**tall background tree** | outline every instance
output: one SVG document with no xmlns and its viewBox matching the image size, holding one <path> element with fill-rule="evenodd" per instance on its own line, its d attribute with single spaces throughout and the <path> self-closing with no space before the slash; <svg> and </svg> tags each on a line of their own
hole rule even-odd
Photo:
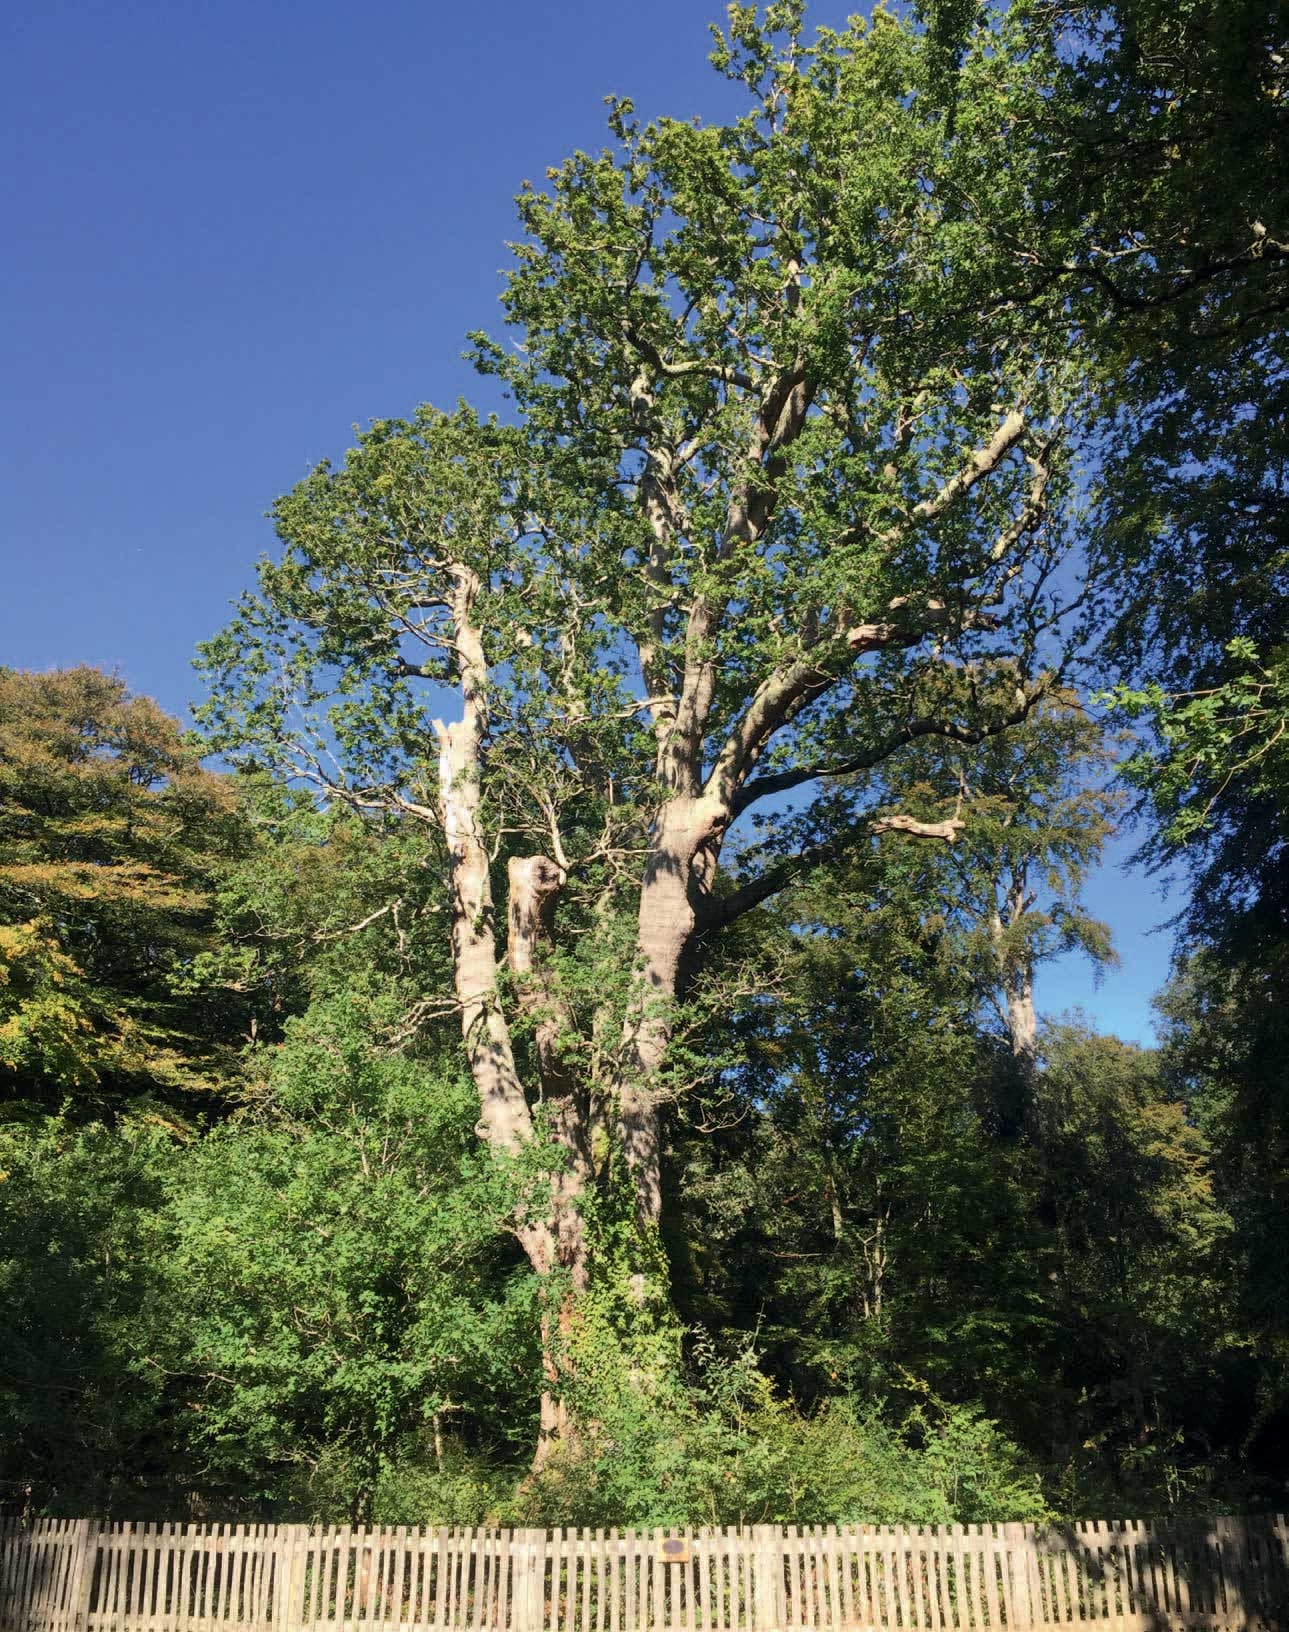
<svg viewBox="0 0 1289 1632">
<path fill-rule="evenodd" d="M 0 1092 L 52 1107 L 67 1097 L 88 1114 L 146 1095 L 185 1115 L 220 1089 L 232 1067 L 239 1029 L 237 1013 L 195 976 L 195 961 L 212 945 L 217 884 L 246 844 L 246 832 L 230 785 L 200 765 L 200 752 L 150 698 L 131 697 L 121 680 L 86 667 L 37 675 L 0 669 Z"/>
</svg>

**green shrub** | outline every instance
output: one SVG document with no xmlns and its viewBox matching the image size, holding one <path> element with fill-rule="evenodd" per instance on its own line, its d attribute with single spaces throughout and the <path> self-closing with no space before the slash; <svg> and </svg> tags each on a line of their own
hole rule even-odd
<svg viewBox="0 0 1289 1632">
<path fill-rule="evenodd" d="M 572 1388 L 582 1426 L 578 1438 L 540 1475 L 521 1486 L 510 1511 L 516 1522 L 640 1526 L 772 1523 L 935 1523 L 1038 1519 L 1046 1513 L 1038 1472 L 995 1424 L 972 1407 L 946 1404 L 922 1389 L 913 1407 L 896 1419 L 875 1403 L 841 1396 L 808 1415 L 776 1394 L 749 1350 L 728 1359 L 700 1347 L 691 1381 L 678 1374 L 641 1376 L 606 1344 L 588 1344 L 580 1351 Z"/>
</svg>

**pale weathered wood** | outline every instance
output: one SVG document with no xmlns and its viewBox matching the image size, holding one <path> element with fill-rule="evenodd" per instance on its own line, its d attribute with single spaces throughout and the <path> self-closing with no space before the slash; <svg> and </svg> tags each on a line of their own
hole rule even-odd
<svg viewBox="0 0 1289 1632">
<path fill-rule="evenodd" d="M 206 1618 L 207 1632 L 216 1632 L 225 1620 L 224 1603 L 227 1594 L 233 1554 L 231 1548 L 233 1524 L 220 1524 L 215 1535 L 215 1548 L 210 1561 L 210 1589 L 206 1607 Z"/>
<path fill-rule="evenodd" d="M 918 1625 L 938 1631 L 940 1625 L 936 1572 L 935 1527 L 916 1526 L 912 1529 L 910 1537 L 910 1575 Z"/>
<path fill-rule="evenodd" d="M 460 1613 L 463 1566 L 463 1551 L 460 1532 L 454 1527 L 449 1530 L 447 1545 L 447 1589 L 445 1623 L 449 1628 L 457 1628 L 461 1618 Z"/>
<path fill-rule="evenodd" d="M 750 1625 L 751 1588 L 748 1579 L 748 1536 L 744 1526 L 727 1526 L 714 1533 L 713 1576 L 713 1614 L 712 1627 L 719 1632 L 746 1632 Z"/>
<path fill-rule="evenodd" d="M 435 1532 L 436 1543 L 429 1564 L 432 1587 L 432 1626 L 443 1628 L 448 1627 L 449 1585 L 452 1561 L 448 1531 L 441 1529 Z"/>
<path fill-rule="evenodd" d="M 27 1615 L 38 1614 L 38 1607 L 42 1592 L 42 1568 L 43 1556 L 46 1550 L 49 1525 L 48 1521 L 42 1521 L 33 1527 L 27 1536 L 21 1564 L 21 1605 Z"/>
<path fill-rule="evenodd" d="M 510 1532 L 497 1528 L 493 1533 L 494 1572 L 489 1626 L 499 1632 L 506 1627 L 509 1610 L 509 1588 L 511 1569 Z"/>
<path fill-rule="evenodd" d="M 232 1528 L 225 1557 L 224 1584 L 219 1606 L 222 1611 L 222 1621 L 230 1630 L 238 1627 L 243 1619 L 243 1593 L 249 1590 L 248 1581 L 249 1560 L 247 1527 L 243 1524 L 238 1524 Z"/>
<path fill-rule="evenodd" d="M 382 1528 L 363 1527 L 357 1531 L 354 1538 L 354 1584 L 350 1622 L 353 1632 L 368 1632 L 378 1601 L 378 1578 L 383 1565 L 383 1554 L 381 1548 Z"/>
<path fill-rule="evenodd" d="M 886 1611 L 894 1625 L 908 1626 L 904 1587 L 904 1570 L 900 1532 L 894 1526 L 881 1526 L 881 1555 L 887 1595 Z"/>
<path fill-rule="evenodd" d="M 246 1525 L 238 1524 L 234 1532 L 233 1547 L 230 1557 L 228 1590 L 225 1597 L 226 1619 L 239 1626 L 246 1617 L 246 1605 L 252 1590 L 253 1570 L 252 1542 Z"/>
<path fill-rule="evenodd" d="M 1127 1543 L 1125 1549 L 1125 1560 L 1128 1578 L 1126 1621 L 1130 1623 L 1145 1610 L 1146 1596 L 1142 1575 L 1143 1563 L 1143 1538 L 1141 1525 L 1134 1521 L 1127 1525 Z"/>
<path fill-rule="evenodd" d="M 481 1632 L 488 1624 L 488 1599 L 492 1578 L 489 1534 L 485 1527 L 474 1527 L 469 1532 L 470 1581 L 467 1599 L 468 1623 L 473 1632 Z"/>
<path fill-rule="evenodd" d="M 942 1527 L 932 1526 L 923 1531 L 920 1567 L 923 1573 L 926 1611 L 931 1632 L 941 1632 L 949 1625 L 946 1594 L 942 1577 L 943 1562 L 945 1555 L 942 1543 Z"/>
<path fill-rule="evenodd" d="M 136 1626 L 150 1632 L 158 1626 L 159 1617 L 157 1600 L 159 1596 L 159 1580 L 161 1569 L 161 1550 L 157 1526 L 150 1522 L 143 1525 L 137 1543 L 137 1601 Z"/>
<path fill-rule="evenodd" d="M 37 1589 L 34 1599 L 37 1614 L 47 1623 L 52 1622 L 59 1614 L 59 1597 L 64 1559 L 64 1521 L 54 1520 L 45 1525 L 36 1566 Z"/>
<path fill-rule="evenodd" d="M 108 1627 L 124 1626 L 123 1606 L 123 1560 L 126 1548 L 125 1527 L 122 1523 L 109 1526 L 106 1549 L 108 1557 L 107 1586 L 104 1602 Z"/>
<path fill-rule="evenodd" d="M 209 1632 L 209 1622 L 208 1601 L 211 1584 L 211 1572 L 213 1534 L 204 1527 L 194 1527 L 192 1550 L 194 1562 L 194 1606 L 191 1632 Z"/>
<path fill-rule="evenodd" d="M 384 1615 L 386 1627 L 395 1628 L 406 1625 L 410 1612 L 412 1556 L 407 1525 L 399 1525 L 391 1529 L 388 1552 L 389 1558 Z"/>
<path fill-rule="evenodd" d="M 813 1629 L 820 1625 L 817 1597 L 817 1576 L 815 1552 L 811 1527 L 802 1525 L 799 1534 L 799 1546 L 794 1544 L 798 1565 L 797 1578 L 800 1585 L 799 1614 L 801 1627 Z"/>
<path fill-rule="evenodd" d="M 476 1551 L 475 1532 L 471 1527 L 459 1530 L 457 1540 L 458 1552 L 457 1625 L 464 1630 L 475 1626 L 474 1618 L 477 1574 L 479 1559 Z"/>
<path fill-rule="evenodd" d="M 238 1523 L 234 1528 L 230 1537 L 225 1570 L 226 1578 L 221 1604 L 224 1622 L 236 1626 L 241 1622 L 243 1593 L 247 1585 L 246 1581 L 249 1559 L 246 1526 Z"/>
<path fill-rule="evenodd" d="M 787 1623 L 780 1609 L 783 1593 L 783 1572 L 779 1539 L 773 1527 L 760 1525 L 755 1527 L 756 1560 L 755 1609 L 754 1625 L 758 1632 L 771 1632 L 774 1628 Z"/>
<path fill-rule="evenodd" d="M 265 1581 L 270 1567 L 270 1539 L 266 1526 L 258 1523 L 250 1527 L 248 1567 L 249 1577 L 248 1597 L 246 1609 L 247 1620 L 250 1627 L 263 1627 L 266 1618 L 264 1608 Z"/>
<path fill-rule="evenodd" d="M 47 1525 L 42 1541 L 41 1552 L 36 1565 L 38 1589 L 36 1600 L 39 1615 L 46 1621 L 51 1621 L 59 1615 L 64 1558 L 64 1521 L 54 1520 Z"/>
<path fill-rule="evenodd" d="M 432 1617 L 430 1593 L 430 1555 L 429 1538 L 425 1532 L 418 1530 L 414 1538 L 409 1544 L 409 1599 L 407 1619 L 410 1624 L 420 1627 L 427 1627 L 432 1624 Z"/>
<path fill-rule="evenodd" d="M 322 1563 L 318 1614 L 314 1624 L 317 1631 L 335 1624 L 337 1599 L 341 1590 L 340 1571 L 340 1532 L 337 1527 L 327 1526 L 322 1528 L 319 1547 Z M 288 1626 L 283 1632 L 294 1632 Z"/>
<path fill-rule="evenodd" d="M 450 1543 L 451 1625 L 463 1632 L 468 1625 L 470 1580 L 471 1574 L 470 1531 L 459 1527 L 452 1530 Z"/>
<path fill-rule="evenodd" d="M 9 1626 L 12 1622 L 11 1606 L 16 1602 L 16 1554 L 19 1543 L 19 1522 L 17 1518 L 0 1516 L 0 1625 Z"/>
<path fill-rule="evenodd" d="M 408 1546 L 408 1525 L 397 1524 L 390 1539 L 390 1577 L 385 1588 L 385 1622 L 389 1625 L 404 1625 L 411 1613 L 411 1586 L 408 1580 L 408 1567 L 411 1561 L 411 1550 Z"/>
<path fill-rule="evenodd" d="M 47 1568 L 46 1621 L 52 1627 L 57 1628 L 62 1625 L 65 1615 L 65 1599 L 68 1569 L 73 1542 L 70 1521 L 57 1520 L 55 1524 L 51 1555 Z"/>
<path fill-rule="evenodd" d="M 216 1632 L 218 1618 L 217 1609 L 218 1594 L 221 1582 L 223 1558 L 226 1545 L 224 1524 L 216 1524 L 210 1533 L 201 1537 L 200 1546 L 203 1562 L 201 1607 L 199 1621 L 199 1632 Z M 124 1580 L 119 1580 L 119 1590 L 124 1591 Z"/>
<path fill-rule="evenodd" d="M 510 1570 L 509 1541 L 508 1533 L 495 1527 L 488 1529 L 489 1573 L 488 1598 L 485 1619 L 482 1624 L 491 1630 L 505 1627 L 507 1582 Z"/>
<path fill-rule="evenodd" d="M 1124 1620 L 1126 1613 L 1126 1583 L 1124 1561 L 1124 1526 L 1120 1521 L 1114 1521 L 1107 1526 L 1107 1533 L 1105 1554 L 1107 1562 L 1108 1614 L 1107 1632 L 1124 1632 Z"/>
<path fill-rule="evenodd" d="M 215 1548 L 219 1527 L 197 1529 L 195 1542 L 195 1551 L 198 1563 L 197 1572 L 197 1583 L 196 1632 L 211 1632 L 212 1618 L 210 1604 L 214 1584 L 215 1566 Z M 118 1542 L 116 1575 L 118 1598 L 120 1589 L 120 1551 Z"/>
<path fill-rule="evenodd" d="M 781 1609 L 774 1619 L 785 1628 L 794 1628 L 800 1624 L 795 1613 L 797 1593 L 796 1573 L 797 1551 L 795 1528 L 790 1526 L 778 1533 L 767 1529 L 764 1539 L 776 1595 Z"/>
<path fill-rule="evenodd" d="M 328 1527 L 321 1527 L 315 1536 L 311 1531 L 304 1539 L 302 1545 L 305 1557 L 310 1627 L 319 1630 L 329 1619 L 333 1592 L 332 1579 L 335 1569 L 334 1539 Z M 289 1620 L 281 1632 L 295 1632 L 292 1624 Z"/>
<path fill-rule="evenodd" d="M 15 1627 L 20 1626 L 26 1613 L 29 1600 L 28 1581 L 30 1571 L 34 1528 L 30 1531 L 15 1520 L 7 1561 L 7 1568 L 10 1585 L 6 1598 L 6 1623 Z"/>
<path fill-rule="evenodd" d="M 575 1552 L 577 1530 L 564 1528 L 556 1531 L 553 1550 L 552 1581 L 553 1597 L 551 1623 L 553 1629 L 562 1628 L 562 1632 L 574 1632 L 574 1613 L 576 1601 Z"/>
<path fill-rule="evenodd" d="M 346 1620 L 346 1632 L 361 1632 L 367 1620 L 370 1602 L 371 1576 L 373 1564 L 373 1540 L 368 1527 L 362 1526 L 356 1528 L 351 1539 L 353 1582 Z"/>
<path fill-rule="evenodd" d="M 801 1531 L 802 1541 L 801 1554 L 802 1568 L 804 1623 L 807 1627 L 820 1628 L 826 1625 L 825 1604 L 822 1590 L 820 1553 L 818 1543 L 818 1529 L 814 1526 L 803 1526 Z"/>
<path fill-rule="evenodd" d="M 1031 1584 L 1028 1566 L 1029 1556 L 1025 1525 L 1009 1522 L 999 1526 L 1004 1570 L 1003 1574 L 1008 1628 L 1032 1625 L 1032 1613 L 1030 1607 Z"/>
<path fill-rule="evenodd" d="M 204 1569 L 204 1535 L 202 1527 L 190 1523 L 185 1528 L 183 1537 L 184 1579 L 184 1598 L 182 1606 L 182 1632 L 199 1632 L 201 1609 L 202 1581 Z M 109 1555 L 110 1537 L 104 1536 L 104 1572 L 110 1580 L 111 1566 Z"/>
<path fill-rule="evenodd" d="M 698 1561 L 693 1530 L 689 1526 L 681 1528 L 680 1535 L 685 1545 L 684 1559 L 674 1569 L 683 1590 L 683 1624 L 687 1632 L 697 1632 L 696 1603 L 696 1589 L 695 1585 Z M 677 1605 L 673 1619 L 676 1624 L 680 1624 L 681 1606 Z"/>
<path fill-rule="evenodd" d="M 870 1564 L 869 1526 L 853 1526 L 848 1531 L 853 1569 L 853 1623 L 860 1625 L 873 1625 L 877 1623 L 874 1607 L 873 1590 L 873 1579 Z"/>
<path fill-rule="evenodd" d="M 622 1570 L 621 1602 L 622 1606 L 622 1632 L 635 1632 L 637 1621 L 635 1531 L 628 1527 L 622 1543 L 620 1554 Z"/>
<path fill-rule="evenodd" d="M 461 1560 L 458 1605 L 458 1621 L 462 1628 L 474 1628 L 477 1624 L 475 1620 L 476 1604 L 480 1574 L 480 1556 L 477 1545 L 477 1531 L 473 1528 L 465 1528 L 460 1533 Z"/>
<path fill-rule="evenodd" d="M 385 1629 L 396 1623 L 393 1601 L 397 1548 L 397 1535 L 394 1526 L 379 1526 L 372 1534 L 368 1613 L 367 1625 L 371 1628 Z"/>
<path fill-rule="evenodd" d="M 741 1632 L 754 1632 L 756 1623 L 755 1541 L 753 1528 L 740 1529 L 735 1556 L 735 1566 L 737 1573 L 736 1587 L 740 1594 Z"/>
<path fill-rule="evenodd" d="M 18 1612 L 20 1616 L 31 1617 L 36 1613 L 35 1602 L 38 1598 L 40 1579 L 40 1561 L 48 1528 L 46 1522 L 39 1522 L 25 1535 L 18 1559 L 19 1572 L 18 1581 Z"/>
<path fill-rule="evenodd" d="M 472 1531 L 471 1552 L 473 1564 L 473 1576 L 470 1603 L 470 1626 L 480 1632 L 489 1626 L 489 1598 L 492 1586 L 493 1574 L 490 1531 L 485 1527 L 478 1527 Z"/>
<path fill-rule="evenodd" d="M 693 1540 L 694 1553 L 689 1578 L 695 1583 L 693 1605 L 695 1617 L 690 1624 L 701 1632 L 711 1632 L 711 1579 L 713 1575 L 713 1563 L 720 1569 L 720 1543 L 715 1531 L 703 1523 Z"/>
<path fill-rule="evenodd" d="M 336 1552 L 337 1560 L 337 1580 L 334 1621 L 335 1632 L 352 1632 L 352 1608 L 354 1593 L 351 1583 L 351 1573 L 354 1569 L 354 1526 L 338 1527 Z"/>
<path fill-rule="evenodd" d="M 826 1527 L 816 1527 L 818 1561 L 818 1584 L 821 1626 L 834 1627 L 840 1624 L 840 1613 L 837 1595 L 838 1590 L 837 1571 L 838 1565 L 836 1531 L 835 1526 L 830 1525 Z"/>
<path fill-rule="evenodd" d="M 315 1620 L 314 1603 L 317 1571 L 311 1533 L 302 1527 L 291 1524 L 277 1531 L 282 1540 L 272 1555 L 271 1582 L 267 1598 L 275 1632 L 284 1632 L 288 1626 L 298 1628 Z"/>
<path fill-rule="evenodd" d="M 462 1624 L 478 1631 L 483 1623 L 479 1619 L 485 1593 L 485 1576 L 483 1530 L 473 1527 L 462 1532 L 465 1537 L 465 1558 L 463 1562 L 462 1585 Z"/>
<path fill-rule="evenodd" d="M 267 1584 L 271 1563 L 271 1536 L 264 1524 L 257 1524 L 251 1527 L 251 1542 L 249 1595 L 246 1612 L 249 1625 L 256 1628 L 264 1626 L 267 1618 L 266 1605 Z"/>
<path fill-rule="evenodd" d="M 445 1583 L 447 1571 L 447 1533 L 440 1529 L 433 1532 L 433 1549 L 426 1548 L 426 1612 L 430 1617 L 428 1624 L 436 1628 L 445 1627 L 445 1614 L 446 1600 Z"/>
<path fill-rule="evenodd" d="M 88 1621 L 90 1627 L 110 1623 L 113 1561 L 112 1546 L 112 1525 L 103 1524 L 99 1532 L 94 1586 Z"/>
<path fill-rule="evenodd" d="M 1205 1602 L 1216 1621 L 1225 1618 L 1225 1608 L 1220 1539 L 1215 1524 L 1210 1520 L 1205 1520 L 1199 1527 L 1197 1553 L 1202 1562 L 1205 1584 Z"/>
<path fill-rule="evenodd" d="M 525 1610 L 522 1626 L 526 1632 L 543 1632 L 545 1625 L 545 1533 L 530 1529 L 525 1532 L 526 1543 L 524 1555 L 525 1571 L 524 1589 L 525 1595 Z"/>
<path fill-rule="evenodd" d="M 854 1595 L 854 1565 L 855 1551 L 852 1534 L 848 1527 L 840 1527 L 833 1532 L 836 1551 L 837 1581 L 837 1624 L 843 1626 L 855 1624 Z"/>
<path fill-rule="evenodd" d="M 1246 1556 L 1250 1586 L 1248 1608 L 1251 1615 L 1261 1618 L 1268 1612 L 1272 1591 L 1271 1565 L 1266 1527 L 1254 1521 L 1246 1522 Z"/>
<path fill-rule="evenodd" d="M 273 1561 L 273 1535 L 267 1526 L 260 1524 L 255 1526 L 255 1570 L 254 1587 L 250 1611 L 251 1625 L 255 1627 L 263 1627 L 267 1620 Z"/>
<path fill-rule="evenodd" d="M 1060 1533 L 1054 1539 L 1053 1565 L 1055 1617 L 1058 1624 L 1070 1624 L 1079 1621 L 1078 1573 L 1077 1566 L 1073 1558 L 1068 1534 Z"/>
<path fill-rule="evenodd" d="M 323 1611 L 324 1624 L 336 1632 L 342 1632 L 348 1587 L 349 1545 L 350 1526 L 333 1526 L 328 1528 L 328 1585 Z"/>
<path fill-rule="evenodd" d="M 188 1599 L 186 1526 L 179 1522 L 170 1526 L 167 1539 L 168 1579 L 167 1624 L 175 1632 L 182 1632 L 187 1624 Z"/>
<path fill-rule="evenodd" d="M 773 1527 L 637 1532 L 364 1529 L 233 1524 L 189 1525 L 0 1520 L 0 1632 L 391 1632 L 771 1632 L 810 1632 L 889 1627 L 904 1632 L 1044 1632 L 1087 1626 L 1103 1632 L 1241 1632 L 1289 1626 L 1289 1525 L 1274 1517 L 1165 1524 L 1088 1521 L 1041 1531 L 1030 1525 L 912 1527 Z"/>
<path fill-rule="evenodd" d="M 601 1596 L 598 1623 L 598 1632 L 617 1632 L 620 1625 L 619 1597 L 621 1574 L 621 1561 L 617 1531 L 600 1529 L 597 1533 L 601 1573 Z"/>
</svg>

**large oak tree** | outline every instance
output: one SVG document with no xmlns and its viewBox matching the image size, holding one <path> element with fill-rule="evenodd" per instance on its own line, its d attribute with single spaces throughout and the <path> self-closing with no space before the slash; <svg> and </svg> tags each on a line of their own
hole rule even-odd
<svg viewBox="0 0 1289 1632">
<path fill-rule="evenodd" d="M 917 814 L 885 799 L 882 768 L 925 740 L 977 743 L 1020 723 L 1059 676 L 1080 588 L 1069 542 L 1067 433 L 1078 381 L 1055 326 L 1036 322 L 1029 267 L 1000 286 L 997 223 L 1031 209 L 1037 187 L 1017 133 L 1037 113 L 1000 37 L 965 63 L 953 130 L 926 89 L 925 43 L 886 14 L 807 40 L 798 4 L 733 9 L 713 61 L 747 92 L 747 114 L 728 123 L 638 122 L 629 102 L 614 102 L 608 150 L 575 155 L 519 200 L 524 230 L 503 297 L 518 346 L 477 338 L 479 366 L 507 383 L 518 423 L 481 422 L 469 408 L 374 422 L 338 467 L 324 463 L 274 508 L 283 550 L 204 657 L 214 690 L 206 716 L 213 743 L 312 784 L 324 798 L 422 823 L 447 872 L 454 993 L 427 993 L 422 1012 L 456 1011 L 480 1106 L 479 1135 L 501 1155 L 554 1145 L 560 1159 L 514 1228 L 538 1276 L 549 1278 L 549 1362 L 597 1278 L 640 1307 L 666 1300 L 659 1244 L 666 1104 L 686 1079 L 681 1038 L 688 1004 L 721 1000 L 722 947 L 731 925 L 794 878 L 888 832 L 952 842 L 964 820 L 953 802 Z M 562 1428 L 555 1388 L 544 1409 L 544 1445 Z"/>
</svg>

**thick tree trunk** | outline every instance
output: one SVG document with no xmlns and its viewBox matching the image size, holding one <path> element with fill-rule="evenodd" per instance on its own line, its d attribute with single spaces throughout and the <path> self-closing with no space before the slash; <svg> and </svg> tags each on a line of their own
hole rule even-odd
<svg viewBox="0 0 1289 1632">
<path fill-rule="evenodd" d="M 567 1404 L 560 1361 L 567 1363 L 569 1344 L 576 1316 L 574 1295 L 566 1290 L 557 1310 L 549 1307 L 543 1314 L 541 1324 L 543 1370 L 543 1388 L 540 1399 L 539 1431 L 531 1466 L 531 1475 L 540 1474 L 558 1453 L 568 1453 L 576 1448 L 578 1441 L 576 1422 Z"/>
<path fill-rule="evenodd" d="M 511 1032 L 499 996 L 497 939 L 488 850 L 480 818 L 484 746 L 487 732 L 487 673 L 481 638 L 471 616 L 478 581 L 468 569 L 458 568 L 454 612 L 464 714 L 458 723 L 434 722 L 439 745 L 439 809 L 447 851 L 454 981 L 465 1051 L 480 1102 L 479 1134 L 493 1150 L 514 1156 L 533 1141 L 536 1130 L 516 1062 Z M 535 1466 L 548 1459 L 555 1437 L 568 1434 L 567 1411 L 558 1391 L 561 1339 L 571 1327 L 573 1298 L 587 1286 L 587 1251 L 581 1204 L 590 1175 L 585 1111 L 559 1056 L 560 1012 L 545 990 L 540 966 L 563 870 L 542 856 L 511 863 L 507 959 L 521 983 L 521 1002 L 535 1017 L 535 1049 L 544 1090 L 551 1091 L 550 1133 L 566 1154 L 564 1164 L 552 1177 L 547 1206 L 539 1215 L 522 1217 L 514 1230 L 532 1267 L 544 1283 L 561 1277 L 548 1293 L 542 1323 L 544 1386 Z"/>
<path fill-rule="evenodd" d="M 989 925 L 990 937 L 995 944 L 999 985 L 1002 991 L 1019 1113 L 1013 1116 L 1016 1131 L 1023 1130 L 1037 1149 L 1041 1141 L 1041 1123 L 1039 1114 L 1038 1025 L 1034 994 L 1033 964 L 1024 943 L 1016 944 L 1017 927 L 1033 903 L 1024 869 L 1017 869 L 1008 881 L 1002 909 L 994 909 Z M 1009 932 L 1014 940 L 1009 950 L 1006 943 Z"/>
<path fill-rule="evenodd" d="M 1034 997 L 1032 969 L 1026 964 L 1016 971 L 1007 986 L 1006 997 L 1009 1036 L 1013 1058 L 1020 1073 L 1028 1079 L 1036 1072 L 1038 1027 Z"/>
<path fill-rule="evenodd" d="M 633 990 L 628 1004 L 614 1085 L 617 1102 L 619 1140 L 634 1181 L 639 1219 L 647 1227 L 656 1227 L 662 1213 L 661 1166 L 662 1145 L 659 1076 L 673 1032 L 682 961 L 697 924 L 696 867 L 710 857 L 723 827 L 724 811 L 711 799 L 674 797 L 662 806 L 640 890 L 637 930 L 637 957 Z"/>
<path fill-rule="evenodd" d="M 440 750 L 440 807 L 447 851 L 454 981 L 466 1054 L 480 1101 L 479 1133 L 492 1148 L 514 1154 L 532 1138 L 531 1116 L 515 1064 L 510 1035 L 497 988 L 496 940 L 488 854 L 478 826 L 479 764 L 469 720 L 438 726 Z"/>
<path fill-rule="evenodd" d="M 1042 1144 L 1042 1128 L 1039 1102 L 1038 1033 L 1032 966 L 1026 963 L 1014 971 L 1007 984 L 1005 996 L 1012 1058 L 1021 1096 L 1021 1120 L 1026 1133 L 1036 1149 Z"/>
<path fill-rule="evenodd" d="M 513 858 L 508 865 L 509 895 L 507 950 L 509 968 L 516 979 L 518 1005 L 533 1021 L 533 1043 L 550 1135 L 563 1154 L 564 1166 L 551 1180 L 550 1219 L 557 1267 L 567 1275 L 573 1293 L 584 1291 L 588 1283 L 587 1246 L 583 1204 L 594 1173 L 590 1142 L 589 1095 L 561 1052 L 562 1039 L 573 1029 L 565 1005 L 549 978 L 546 960 L 550 951 L 554 910 L 566 877 L 558 864 L 543 856 Z"/>
</svg>

